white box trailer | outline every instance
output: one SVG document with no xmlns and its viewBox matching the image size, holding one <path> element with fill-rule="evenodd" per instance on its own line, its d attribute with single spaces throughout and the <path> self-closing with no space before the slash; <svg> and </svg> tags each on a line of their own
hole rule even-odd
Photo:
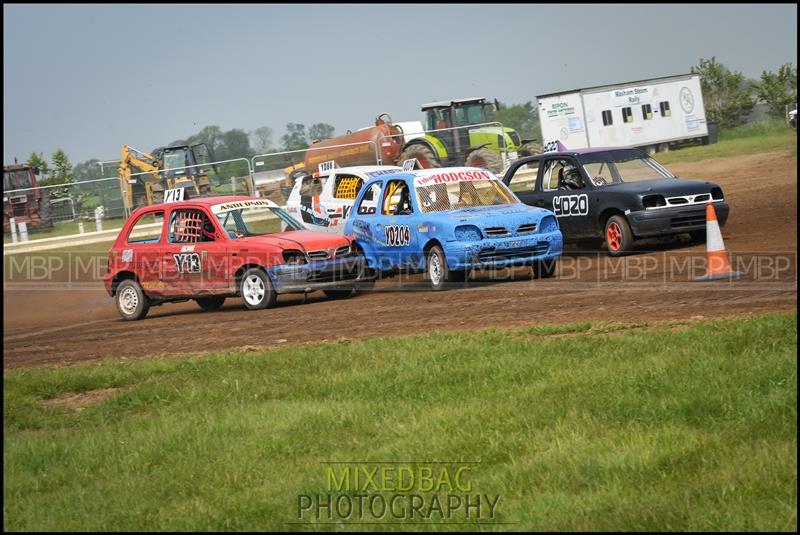
<svg viewBox="0 0 800 535">
<path fill-rule="evenodd" d="M 537 96 L 543 142 L 560 141 L 569 149 L 612 146 L 639 147 L 651 152 L 664 151 L 673 145 L 696 141 L 708 143 L 709 135 L 700 83 L 700 76 L 696 73 L 594 87 Z"/>
</svg>

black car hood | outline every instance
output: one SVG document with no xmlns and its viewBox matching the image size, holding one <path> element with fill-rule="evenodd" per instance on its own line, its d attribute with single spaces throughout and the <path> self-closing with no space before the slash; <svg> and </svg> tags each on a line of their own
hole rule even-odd
<svg viewBox="0 0 800 535">
<path fill-rule="evenodd" d="M 717 187 L 717 184 L 705 181 L 673 178 L 674 179 L 662 179 L 634 182 L 630 182 L 614 184 L 599 188 L 600 191 L 612 191 L 622 193 L 629 193 L 648 194 L 650 193 L 661 194 L 666 197 L 678 195 L 689 195 L 703 193 L 709 193 L 712 187 Z"/>
</svg>

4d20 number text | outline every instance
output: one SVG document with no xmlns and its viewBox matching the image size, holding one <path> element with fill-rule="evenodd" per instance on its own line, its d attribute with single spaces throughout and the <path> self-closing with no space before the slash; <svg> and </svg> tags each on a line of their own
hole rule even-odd
<svg viewBox="0 0 800 535">
<path fill-rule="evenodd" d="M 553 199 L 553 210 L 557 217 L 562 217 L 588 215 L 588 194 L 581 194 L 579 195 L 575 195 L 555 196 Z"/>
</svg>

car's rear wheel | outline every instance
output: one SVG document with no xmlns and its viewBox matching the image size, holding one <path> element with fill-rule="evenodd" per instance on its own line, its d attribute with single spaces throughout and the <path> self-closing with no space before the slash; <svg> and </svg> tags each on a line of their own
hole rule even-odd
<svg viewBox="0 0 800 535">
<path fill-rule="evenodd" d="M 249 268 L 242 276 L 240 282 L 240 294 L 244 302 L 246 308 L 253 310 L 268 308 L 274 305 L 277 299 L 277 295 L 265 271 L 260 268 Z"/>
<path fill-rule="evenodd" d="M 140 284 L 134 280 L 130 279 L 126 279 L 119 284 L 116 291 L 116 303 L 118 311 L 124 320 L 138 320 L 144 318 L 149 311 L 150 301 L 144 292 Z"/>
<path fill-rule="evenodd" d="M 347 289 L 327 289 L 322 291 L 328 298 L 333 299 L 341 299 L 349 297 L 353 294 L 353 288 Z"/>
<path fill-rule="evenodd" d="M 631 251 L 633 247 L 634 239 L 630 226 L 625 217 L 620 215 L 613 215 L 606 221 L 605 228 L 605 238 L 608 254 L 612 256 L 621 256 Z"/>
<path fill-rule="evenodd" d="M 205 311 L 215 311 L 220 309 L 223 305 L 226 299 L 224 296 L 215 296 L 211 297 L 200 298 L 196 299 L 197 304 Z"/>
</svg>

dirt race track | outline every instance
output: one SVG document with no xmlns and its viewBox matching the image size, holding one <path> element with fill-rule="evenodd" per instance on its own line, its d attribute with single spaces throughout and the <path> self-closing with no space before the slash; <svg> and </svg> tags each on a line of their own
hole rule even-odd
<svg viewBox="0 0 800 535">
<path fill-rule="evenodd" d="M 568 247 L 555 278 L 536 282 L 525 268 L 499 272 L 506 280 L 494 283 L 486 273 L 474 273 L 467 286 L 436 293 L 427 290 L 421 276 L 380 281 L 375 291 L 339 301 L 329 301 L 320 291 L 309 295 L 305 303 L 302 295 L 281 296 L 275 309 L 253 312 L 244 310 L 240 299 L 229 298 L 221 312 L 203 313 L 193 301 L 152 308 L 145 321 L 122 322 L 101 283 L 57 288 L 45 284 L 39 289 L 4 276 L 4 368 L 47 363 L 67 363 L 109 357 L 138 357 L 176 354 L 241 347 L 273 347 L 291 343 L 415 333 L 430 330 L 471 330 L 493 326 L 519 326 L 593 321 L 630 322 L 704 319 L 797 309 L 797 160 L 788 151 L 668 165 L 680 177 L 712 180 L 722 185 L 732 213 L 722 234 L 734 268 L 746 274 L 739 282 L 692 283 L 694 277 L 705 274 L 705 247 L 681 239 L 644 244 L 640 253 L 617 259 Z"/>
</svg>

